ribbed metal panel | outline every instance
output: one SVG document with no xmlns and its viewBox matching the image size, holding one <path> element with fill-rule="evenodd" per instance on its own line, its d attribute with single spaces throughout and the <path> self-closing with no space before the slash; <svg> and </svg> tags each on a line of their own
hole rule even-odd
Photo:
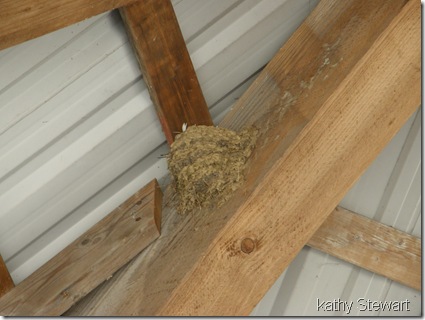
<svg viewBox="0 0 425 320">
<path fill-rule="evenodd" d="M 0 52 L 0 251 L 16 283 L 21 281 L 153 178 L 165 181 L 167 173 L 166 162 L 161 156 L 169 151 L 117 11 L 110 12 Z M 205 96 L 215 123 L 219 122 L 234 102 L 247 88 L 258 73 L 317 4 L 317 0 L 233 0 L 219 1 L 175 0 L 173 4 Z M 415 302 L 415 314 L 419 314 L 421 294 L 306 247 L 282 275 L 252 313 L 258 315 L 315 315 L 315 298 L 344 297 L 349 300 L 362 295 L 378 299 L 410 299 Z M 413 234 L 420 236 L 420 115 L 406 125 L 342 202 L 342 206 Z"/>
</svg>

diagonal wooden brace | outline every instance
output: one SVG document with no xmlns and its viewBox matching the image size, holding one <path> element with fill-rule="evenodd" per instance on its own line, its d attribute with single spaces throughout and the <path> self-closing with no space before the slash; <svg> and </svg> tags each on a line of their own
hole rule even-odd
<svg viewBox="0 0 425 320">
<path fill-rule="evenodd" d="M 18 285 L 0 298 L 0 315 L 9 316 L 59 316 L 101 283 L 111 278 L 115 272 L 160 236 L 161 224 L 162 193 L 155 178 L 118 207 Z"/>
<path fill-rule="evenodd" d="M 141 69 L 168 143 L 172 144 L 175 135 L 181 132 L 183 123 L 190 125 L 213 125 L 211 117 L 182 35 L 170 0 L 145 0 L 120 8 L 120 12 L 128 33 Z"/>
</svg>

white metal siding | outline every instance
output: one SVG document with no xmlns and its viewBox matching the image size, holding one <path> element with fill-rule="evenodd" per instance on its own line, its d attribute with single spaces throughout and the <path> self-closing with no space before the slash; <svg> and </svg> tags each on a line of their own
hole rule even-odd
<svg viewBox="0 0 425 320">
<path fill-rule="evenodd" d="M 164 179 L 167 173 L 166 162 L 161 156 L 169 151 L 119 16 L 116 12 L 109 12 L 0 52 L 0 251 L 16 283 L 21 281 L 153 178 Z M 220 0 L 216 1 L 174 0 L 173 4 L 202 88 L 215 123 L 219 122 L 232 104 L 247 88 L 258 73 L 317 4 L 317 0 Z M 317 314 L 314 309 L 314 297 L 342 296 L 348 299 L 361 294 L 381 298 L 412 297 L 417 315 L 420 307 L 420 294 L 306 247 L 252 313 L 262 315 Z M 418 119 L 407 124 L 342 202 L 344 207 L 420 236 L 420 123 Z"/>
</svg>

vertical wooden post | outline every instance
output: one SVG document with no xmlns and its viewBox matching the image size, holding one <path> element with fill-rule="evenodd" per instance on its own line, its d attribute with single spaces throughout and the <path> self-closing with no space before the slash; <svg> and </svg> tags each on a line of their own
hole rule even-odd
<svg viewBox="0 0 425 320">
<path fill-rule="evenodd" d="M 154 104 L 168 143 L 172 143 L 176 134 L 182 131 L 183 122 L 189 125 L 209 125 L 213 124 L 206 102 L 203 95 L 172 6 L 170 0 L 144 0 L 119 9 L 135 52 L 152 100 Z"/>
</svg>

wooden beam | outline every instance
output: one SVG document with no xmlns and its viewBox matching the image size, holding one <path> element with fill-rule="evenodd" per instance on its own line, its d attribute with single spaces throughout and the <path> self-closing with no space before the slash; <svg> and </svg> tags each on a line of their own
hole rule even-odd
<svg viewBox="0 0 425 320">
<path fill-rule="evenodd" d="M 115 272 L 129 261 L 159 236 L 161 220 L 161 205 L 162 193 L 155 179 L 153 180 L 89 230 L 0 299 L 0 314 L 6 316 L 59 316 L 75 303 L 104 281 L 110 279 Z"/>
<path fill-rule="evenodd" d="M 336 208 L 311 240 L 308 245 L 344 260 L 419 290 L 420 284 L 420 263 L 421 259 L 419 239 L 356 214 L 342 208 Z M 152 74 L 153 67 L 151 63 L 156 61 L 156 57 L 159 48 L 148 49 L 153 47 L 145 37 L 141 40 L 134 37 L 135 25 L 143 24 L 144 28 L 150 31 L 154 30 L 159 34 L 167 34 L 168 29 L 161 33 L 160 29 L 164 28 L 164 24 L 159 24 L 159 20 L 167 21 L 165 27 L 176 20 L 169 2 L 167 0 L 167 9 L 159 13 L 159 17 L 155 17 L 152 12 L 158 8 L 153 8 L 152 3 L 142 3 L 131 6 L 138 7 L 139 12 L 147 12 L 146 16 L 151 17 L 148 24 L 145 19 L 140 19 L 140 13 L 133 13 L 134 9 L 122 8 L 123 16 L 127 11 L 132 13 L 131 17 L 127 14 L 127 24 L 130 31 L 129 34 L 142 62 L 148 59 L 149 63 L 140 63 L 145 73 Z M 361 232 L 365 232 L 366 237 L 376 237 L 391 241 L 394 245 L 391 251 L 385 252 L 381 249 L 386 243 L 381 242 L 375 243 L 364 241 L 355 246 L 350 238 L 339 239 L 340 231 L 347 237 L 355 235 Z M 164 118 L 165 123 L 173 122 L 177 119 L 178 127 L 185 121 L 180 114 L 159 112 L 159 116 Z M 407 238 L 407 250 L 401 252 L 397 239 Z M 155 97 L 161 97 L 164 87 L 160 85 L 153 89 Z M 205 103 L 204 108 L 192 111 L 201 117 L 209 111 Z M 351 245 L 351 250 L 341 250 L 342 242 Z M 371 230 L 380 231 L 379 235 L 367 233 Z M 342 229 L 346 227 L 358 227 L 354 229 L 349 229 L 348 233 Z M 407 262 L 400 266 L 400 255 L 404 256 L 402 260 Z M 177 24 L 172 27 L 178 31 L 179 37 L 181 39 Z M 203 96 L 198 86 L 198 97 Z M 169 126 L 164 126 L 164 132 L 169 131 Z M 179 88 L 184 96 L 185 88 Z M 164 96 L 169 96 L 171 92 L 167 91 Z M 402 267 L 402 272 L 394 272 Z M 134 23 L 128 26 L 128 20 Z M 367 257 L 364 257 L 364 252 L 368 252 Z M 382 259 L 389 262 L 382 264 Z M 163 42 L 159 42 L 160 46 L 164 46 Z M 171 39 L 167 39 L 166 46 Z M 185 45 L 180 42 L 179 47 Z M 194 71 L 190 65 L 190 72 Z M 332 243 L 338 247 L 333 248 Z M 158 63 L 165 66 L 165 63 Z"/>
<path fill-rule="evenodd" d="M 183 123 L 190 125 L 213 125 L 211 117 L 182 35 L 170 0 L 143 0 L 120 9 L 121 14 L 136 55 L 152 100 L 154 104 L 168 143 L 172 143 L 176 134 L 182 132 Z"/>
<path fill-rule="evenodd" d="M 338 207 L 331 214 L 307 243 L 309 246 L 351 263 L 405 285 L 417 290 L 421 290 L 421 239 L 405 233 L 342 208 Z"/>
<path fill-rule="evenodd" d="M 116 277 L 91 294 L 85 301 L 69 311 L 68 315 L 247 315 L 332 211 L 350 187 L 419 105 L 420 99 L 420 4 L 414 1 L 378 1 L 322 1 L 309 17 L 272 60 L 223 121 L 223 126 L 237 130 L 252 123 L 261 129 L 261 135 L 250 166 L 246 183 L 223 208 L 194 215 L 178 216 L 171 207 L 164 210 L 163 236 L 118 273 Z M 173 194 L 169 191 L 165 201 L 171 201 Z"/>
<path fill-rule="evenodd" d="M 357 179 L 420 104 L 420 46 L 421 28 L 420 5 L 418 1 L 411 0 L 383 33 L 295 140 L 288 149 L 284 157 L 279 159 L 245 204 L 236 213 L 211 245 L 205 257 L 201 259 L 158 311 L 162 315 L 211 315 L 238 314 L 247 315 L 306 243 Z M 247 238 L 253 244 L 252 252 L 244 255 L 243 248 Z"/>
<path fill-rule="evenodd" d="M 104 12 L 109 11 L 136 1 L 137 0 L 57 0 L 53 1 L 47 0 L 40 0 L 36 1 L 30 0 L 0 0 L 0 50 L 40 36 L 78 22 Z"/>
<path fill-rule="evenodd" d="M 14 283 L 5 264 L 1 255 L 0 256 L 0 297 L 1 297 L 11 290 L 13 287 L 14 289 Z"/>
</svg>

